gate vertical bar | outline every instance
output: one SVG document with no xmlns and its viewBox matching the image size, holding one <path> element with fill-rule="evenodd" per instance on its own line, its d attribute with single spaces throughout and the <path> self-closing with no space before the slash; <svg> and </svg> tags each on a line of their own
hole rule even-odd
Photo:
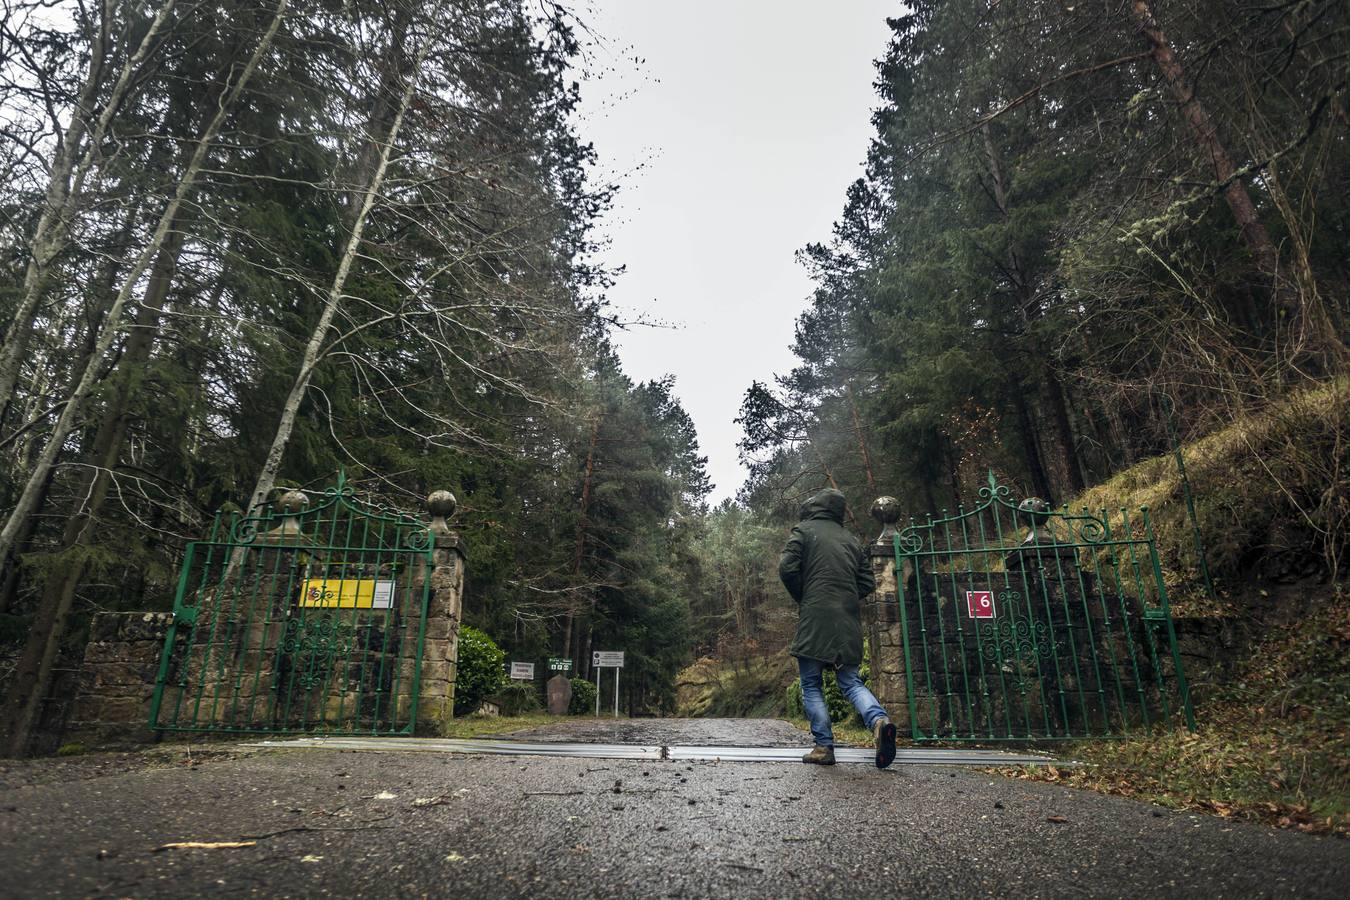
<svg viewBox="0 0 1350 900">
<path fill-rule="evenodd" d="M 1161 609 L 1165 616 L 1164 620 L 1168 636 L 1181 701 L 1188 730 L 1195 732 L 1197 727 L 1187 679 L 1185 675 L 1174 624 L 1170 612 L 1170 604 L 1155 541 L 1148 507 L 1144 505 L 1141 509 Z"/>
<path fill-rule="evenodd" d="M 900 614 L 907 700 L 910 724 L 911 735 L 916 741 L 922 737 L 918 717 L 914 683 L 913 667 L 910 649 L 911 644 L 908 621 L 908 605 L 905 594 L 907 578 L 904 567 L 905 557 L 902 557 L 902 534 L 898 531 L 892 539 L 896 562 L 897 600 Z M 917 559 L 912 557 L 911 566 L 916 575 L 916 590 L 919 583 L 917 575 Z M 912 534 L 914 519 L 910 517 L 911 527 L 905 531 Z"/>
<path fill-rule="evenodd" d="M 1189 728 L 1194 716 L 1148 508 L 1142 509 L 1142 534 L 1123 509 L 1117 535 L 1105 509 L 1098 518 L 1084 509 L 1080 515 L 1031 497 L 1015 505 L 991 473 L 989 487 L 980 489 L 981 503 L 970 509 L 958 504 L 954 515 L 928 516 L 892 534 L 906 693 L 914 740 L 972 741 L 1055 740 L 1123 736 L 1170 720 L 1175 689 Z M 1166 636 L 1172 671 L 1166 673 L 1158 642 Z M 1140 550 L 1148 552 L 1152 582 L 1147 582 Z M 960 601 L 962 586 L 968 588 L 964 606 Z"/>
</svg>

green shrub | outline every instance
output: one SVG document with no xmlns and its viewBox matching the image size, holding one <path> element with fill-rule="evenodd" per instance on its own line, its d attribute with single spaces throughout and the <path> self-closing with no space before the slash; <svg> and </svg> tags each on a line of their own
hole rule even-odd
<svg viewBox="0 0 1350 900">
<path fill-rule="evenodd" d="M 594 712 L 597 693 L 596 684 L 581 678 L 571 678 L 570 682 L 572 689 L 571 699 L 569 704 L 568 713 L 572 715 L 585 715 Z"/>
<path fill-rule="evenodd" d="M 489 636 L 475 628 L 465 625 L 460 632 L 458 648 L 457 681 L 455 687 L 454 715 L 461 716 L 477 710 L 484 699 L 498 691 L 505 680 L 503 669 L 505 654 Z"/>
<path fill-rule="evenodd" d="M 78 743 L 64 743 L 56 751 L 57 756 L 62 757 L 80 755 L 87 753 L 88 749 L 84 744 Z"/>
<path fill-rule="evenodd" d="M 517 716 L 527 712 L 535 711 L 541 708 L 541 703 L 535 685 L 528 681 L 510 681 L 489 698 L 493 703 L 497 704 L 503 716 Z"/>
</svg>

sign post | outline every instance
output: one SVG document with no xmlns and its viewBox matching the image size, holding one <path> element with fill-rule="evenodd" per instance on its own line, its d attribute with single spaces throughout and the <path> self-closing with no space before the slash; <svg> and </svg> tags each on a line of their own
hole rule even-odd
<svg viewBox="0 0 1350 900">
<path fill-rule="evenodd" d="M 596 671 L 597 684 L 596 715 L 599 716 L 600 672 L 601 668 L 615 668 L 615 687 L 614 716 L 619 717 L 619 677 L 620 671 L 624 665 L 624 651 L 593 651 L 593 666 Z"/>
<path fill-rule="evenodd" d="M 566 658 L 550 657 L 548 660 L 548 667 L 550 672 L 569 673 L 572 671 L 572 658 Z"/>
<path fill-rule="evenodd" d="M 516 662 L 511 662 L 510 678 L 513 680 L 527 680 L 532 681 L 534 678 L 534 663 Z"/>
</svg>

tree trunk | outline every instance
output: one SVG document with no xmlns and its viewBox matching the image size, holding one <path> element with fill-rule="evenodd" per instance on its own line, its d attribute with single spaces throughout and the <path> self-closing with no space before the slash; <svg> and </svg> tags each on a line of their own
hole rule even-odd
<svg viewBox="0 0 1350 900">
<path fill-rule="evenodd" d="M 279 0 L 273 19 L 238 78 L 226 88 L 217 104 L 216 112 L 196 143 L 193 154 L 177 184 L 175 193 L 164 209 L 151 239 L 130 269 L 100 328 L 91 359 L 85 366 L 14 508 L 0 532 L 0 559 L 9 554 L 24 519 L 33 514 L 40 489 L 78 418 L 101 373 L 102 364 L 121 328 L 121 320 L 125 307 L 142 275 L 160 251 L 182 204 L 195 185 L 196 179 L 224 121 L 272 43 L 287 8 L 288 0 Z"/>
<path fill-rule="evenodd" d="M 125 440 L 130 402 L 142 380 L 183 243 L 183 232 L 173 226 L 157 257 L 133 329 L 128 338 L 116 372 L 114 386 L 100 420 L 83 475 L 75 492 L 76 504 L 67 519 L 60 550 L 72 558 L 48 579 L 0 713 L 1 753 L 11 756 L 25 755 L 51 683 L 52 673 L 80 581 L 85 572 L 86 556 L 81 552 L 90 542 L 92 527 L 110 491 L 111 475 Z"/>
<path fill-rule="evenodd" d="M 574 563 L 574 577 L 579 581 L 582 569 L 588 510 L 594 469 L 595 451 L 597 446 L 599 429 L 602 416 L 597 412 L 592 420 L 591 435 L 585 465 L 579 512 L 575 536 Z M 569 600 L 569 606 L 565 620 L 563 657 L 571 658 L 572 634 L 575 615 L 575 600 Z"/>
<path fill-rule="evenodd" d="M 1016 380 L 1010 378 L 1009 387 L 1011 392 L 1019 430 L 1022 438 L 1024 458 L 1033 484 L 1033 488 L 1040 497 L 1053 505 L 1053 495 L 1040 453 L 1035 426 L 1024 394 Z"/>
<path fill-rule="evenodd" d="M 815 453 L 830 487 L 835 490 L 841 490 L 837 481 L 824 455 L 820 450 L 818 444 L 807 430 L 807 440 Z M 846 504 L 846 517 L 856 531 L 858 524 L 852 508 L 852 504 Z"/>
<path fill-rule="evenodd" d="M 1169 89 L 1179 106 L 1179 111 L 1200 150 L 1209 160 L 1226 202 L 1237 222 L 1242 240 L 1252 256 L 1257 269 L 1270 285 L 1277 307 L 1292 315 L 1298 312 L 1298 292 L 1282 289 L 1279 253 L 1266 228 L 1260 220 L 1243 178 L 1236 176 L 1237 167 L 1224 144 L 1206 107 L 1198 100 L 1181 64 L 1155 17 L 1148 0 L 1131 0 L 1132 14 Z"/>
<path fill-rule="evenodd" d="M 935 497 L 932 490 L 932 480 L 925 477 L 922 481 L 922 490 L 925 506 L 925 512 L 932 513 L 936 513 L 936 504 Z"/>
<path fill-rule="evenodd" d="M 1081 493 L 1085 487 L 1081 462 L 1076 446 L 1076 441 L 1069 415 L 1068 406 L 1063 386 L 1052 367 L 1047 363 L 1044 368 L 1045 381 L 1049 398 L 1051 417 L 1054 424 L 1058 444 L 1071 491 L 1075 494 Z"/>
<path fill-rule="evenodd" d="M 846 382 L 845 389 L 860 454 L 869 488 L 875 493 L 876 489 L 876 484 L 869 450 L 861 423 L 851 385 Z"/>
<path fill-rule="evenodd" d="M 1070 488 L 1075 493 L 1083 491 L 1084 483 L 1062 386 L 1038 341 L 1030 339 L 1032 359 L 1043 369 L 1043 379 L 1048 392 L 1052 420 L 1062 461 Z M 1041 315 L 1035 295 L 1031 277 L 1014 247 L 1010 243 L 1007 255 L 1009 273 L 1018 302 L 1019 318 L 1030 334 L 1030 324 Z M 981 130 L 996 202 L 1005 222 L 1010 214 L 1006 186 L 1007 180 L 1000 155 L 993 141 L 989 125 L 985 123 Z M 1037 451 L 1035 465 L 1041 469 L 1041 479 L 1048 491 L 1042 496 L 1049 500 L 1048 483 Z M 1024 400 L 1023 409 L 1019 410 L 1019 417 L 1027 415 Z"/>
<path fill-rule="evenodd" d="M 126 59 L 97 119 L 90 125 L 94 102 L 101 87 L 114 4 L 113 0 L 104 0 L 99 25 L 91 50 L 89 65 L 71 120 L 59 142 L 53 161 L 42 213 L 29 244 L 29 258 L 18 305 L 0 351 L 0 425 L 9 410 L 38 307 L 53 263 L 67 246 L 71 222 L 87 176 L 102 150 L 109 124 L 132 88 L 134 76 L 155 48 L 177 0 L 165 0 L 134 52 Z M 84 153 L 79 156 L 80 144 L 87 144 Z"/>
<path fill-rule="evenodd" d="M 364 229 L 387 171 L 390 155 L 415 92 L 421 64 L 430 48 L 429 38 L 423 44 L 409 70 L 398 74 L 406 80 L 403 91 L 383 141 L 364 156 L 370 171 L 362 173 L 359 200 L 355 207 L 349 234 L 318 322 L 312 331 L 291 389 L 283 406 L 281 417 L 247 507 L 250 513 L 261 510 L 273 488 L 303 400 L 306 395 L 315 368 L 320 360 L 322 346 L 343 298 L 346 282 L 361 242 Z M 378 101 L 375 116 L 383 118 L 382 106 Z M 369 132 L 376 135 L 378 123 Z"/>
</svg>

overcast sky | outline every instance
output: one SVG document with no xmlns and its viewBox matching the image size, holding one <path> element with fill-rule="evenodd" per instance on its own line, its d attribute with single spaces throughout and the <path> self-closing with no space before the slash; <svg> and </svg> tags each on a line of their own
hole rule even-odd
<svg viewBox="0 0 1350 900">
<path fill-rule="evenodd" d="M 877 0 L 682 0 L 590 0 L 580 11 L 604 44 L 590 49 L 579 128 L 600 154 L 600 177 L 618 178 L 623 189 L 601 232 L 613 242 L 602 261 L 628 269 L 609 296 L 620 314 L 664 321 L 672 328 L 634 328 L 616 335 L 624 368 L 637 381 L 675 374 L 678 396 L 696 424 L 718 499 L 733 495 L 744 480 L 735 445 L 742 432 L 733 422 L 746 387 L 794 365 L 789 348 L 796 317 L 809 297 L 811 285 L 793 253 L 810 241 L 827 240 L 849 183 L 860 175 L 871 131 L 870 112 L 875 106 L 873 61 L 882 54 L 888 37 L 885 17 L 902 14 L 902 4 Z"/>
</svg>

